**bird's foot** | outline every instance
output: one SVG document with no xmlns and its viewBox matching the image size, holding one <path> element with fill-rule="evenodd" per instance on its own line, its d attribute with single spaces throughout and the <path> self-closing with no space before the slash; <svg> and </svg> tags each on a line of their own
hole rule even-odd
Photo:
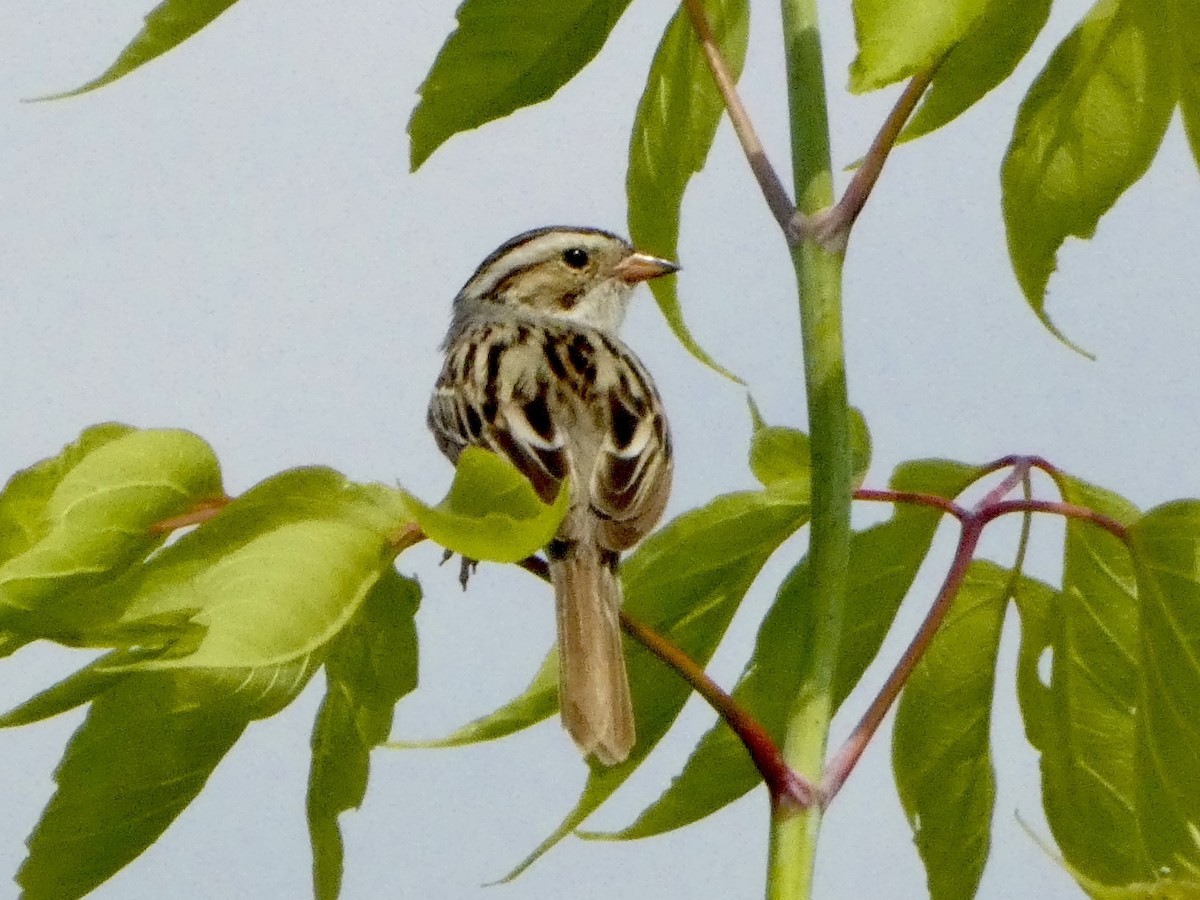
<svg viewBox="0 0 1200 900">
<path fill-rule="evenodd" d="M 470 578 L 478 567 L 480 561 L 463 556 L 461 559 L 459 581 L 464 591 L 467 589 L 468 583 Z M 455 555 L 452 550 L 446 549 L 443 554 L 441 564 L 444 564 L 448 561 Z"/>
</svg>

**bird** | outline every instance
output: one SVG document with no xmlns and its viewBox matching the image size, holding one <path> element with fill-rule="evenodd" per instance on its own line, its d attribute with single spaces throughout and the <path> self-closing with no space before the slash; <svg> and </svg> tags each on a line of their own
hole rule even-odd
<svg viewBox="0 0 1200 900">
<path fill-rule="evenodd" d="M 543 503 L 553 502 L 565 480 L 571 496 L 564 520 L 545 550 L 555 596 L 559 660 L 558 690 L 562 723 L 581 751 L 609 767 L 627 759 L 637 739 L 619 620 L 622 598 L 618 567 L 621 553 L 635 546 L 657 523 L 667 502 L 673 475 L 671 436 L 659 393 L 644 365 L 617 335 L 637 284 L 678 271 L 677 263 L 640 251 L 618 235 L 596 228 L 555 226 L 532 229 L 509 240 L 485 258 L 453 300 L 451 323 L 441 348 L 446 356 L 428 408 L 428 424 L 442 453 L 454 463 L 466 447 L 483 447 L 510 461 L 527 478 Z"/>
</svg>

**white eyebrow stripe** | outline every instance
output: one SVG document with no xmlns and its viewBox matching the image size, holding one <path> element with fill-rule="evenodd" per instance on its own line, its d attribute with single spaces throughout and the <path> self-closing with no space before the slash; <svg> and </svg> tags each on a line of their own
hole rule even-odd
<svg viewBox="0 0 1200 900">
<path fill-rule="evenodd" d="M 499 284 L 514 273 L 556 256 L 571 247 L 582 247 L 586 249 L 601 250 L 615 238 L 603 233 L 565 230 L 549 232 L 537 235 L 526 242 L 513 248 L 497 259 L 488 264 L 471 279 L 461 292 L 465 295 L 480 297 L 488 295 Z"/>
</svg>

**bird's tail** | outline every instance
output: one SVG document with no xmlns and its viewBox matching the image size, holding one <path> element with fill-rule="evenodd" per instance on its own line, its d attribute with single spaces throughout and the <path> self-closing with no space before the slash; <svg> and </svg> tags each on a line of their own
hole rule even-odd
<svg viewBox="0 0 1200 900">
<path fill-rule="evenodd" d="M 616 569 L 617 557 L 581 543 L 565 548 L 561 554 L 551 553 L 550 570 L 555 590 L 560 659 L 559 690 L 562 724 L 584 753 L 593 753 L 604 765 L 614 765 L 627 758 L 635 742 L 635 729 L 631 699 L 622 646 L 619 617 L 622 595 Z"/>
</svg>

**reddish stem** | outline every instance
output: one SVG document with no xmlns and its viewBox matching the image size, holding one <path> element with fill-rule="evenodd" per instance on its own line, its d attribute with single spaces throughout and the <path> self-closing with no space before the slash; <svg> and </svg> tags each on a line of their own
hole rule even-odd
<svg viewBox="0 0 1200 900">
<path fill-rule="evenodd" d="M 788 766 L 778 747 L 763 727 L 726 692 L 709 677 L 700 666 L 666 638 L 633 618 L 622 609 L 620 618 L 623 630 L 674 670 L 715 710 L 742 742 L 767 786 L 773 805 L 807 808 L 820 801 L 817 791 L 809 781 Z"/>
<path fill-rule="evenodd" d="M 1003 515 L 1014 513 L 1043 512 L 1088 522 L 1109 532 L 1124 542 L 1128 541 L 1128 531 L 1125 526 L 1112 518 L 1080 505 L 1066 502 L 1031 499 L 1020 499 L 999 502 L 978 510 L 976 514 L 983 524 Z"/>
<path fill-rule="evenodd" d="M 818 792 L 810 782 L 787 765 L 778 747 L 764 728 L 683 651 L 662 635 L 621 610 L 620 619 L 622 630 L 671 668 L 717 712 L 742 742 L 767 786 L 774 804 L 806 808 L 819 801 Z M 545 561 L 539 557 L 533 556 L 519 562 L 520 566 L 545 581 L 549 581 L 549 570 Z"/>
<path fill-rule="evenodd" d="M 924 621 L 900 660 L 848 739 L 828 766 L 819 790 L 824 804 L 828 804 L 839 791 L 913 671 L 935 636 L 950 609 L 964 579 L 979 541 L 985 520 L 971 514 L 964 520 L 953 562 L 940 590 Z"/>
<path fill-rule="evenodd" d="M 201 524 L 210 520 L 231 503 L 233 498 L 225 496 L 200 501 L 190 510 L 182 514 L 155 522 L 149 528 L 150 533 L 158 535 L 167 534 L 184 527 Z"/>
<path fill-rule="evenodd" d="M 925 619 L 900 660 L 848 739 L 828 766 L 818 794 L 824 804 L 828 804 L 840 790 L 908 679 L 933 640 L 961 587 L 985 526 L 994 519 L 1006 514 L 1044 512 L 1089 522 L 1108 531 L 1122 541 L 1128 541 L 1128 532 L 1120 523 L 1089 508 L 1065 502 L 1030 499 L 1007 500 L 1001 499 L 1027 478 L 1030 469 L 1037 468 L 1053 475 L 1058 470 L 1037 456 L 1009 456 L 983 468 L 989 473 L 1011 465 L 1012 471 L 969 512 L 957 504 L 934 495 L 904 492 L 859 490 L 855 495 L 857 499 L 915 503 L 941 509 L 959 518 L 962 528 L 953 561 L 940 590 Z"/>
<path fill-rule="evenodd" d="M 966 509 L 957 504 L 938 495 L 915 492 L 899 491 L 876 489 L 857 489 L 853 495 L 856 500 L 923 505 L 938 509 L 961 520 L 971 515 Z"/>
<path fill-rule="evenodd" d="M 980 468 L 982 473 L 987 474 L 1006 467 L 1023 465 L 1028 469 L 1038 469 L 1053 477 L 1060 471 L 1044 458 L 1038 455 L 1022 454 L 1010 454 Z"/>
<path fill-rule="evenodd" d="M 786 235 L 790 237 L 792 220 L 796 211 L 787 191 L 770 161 L 736 89 L 736 81 L 714 37 L 702 0 L 685 0 L 684 4 L 712 75 L 724 102 L 729 117 L 751 169 L 757 180 L 769 208 Z"/>
<path fill-rule="evenodd" d="M 863 209 L 901 132 L 938 68 L 936 64 L 911 78 L 871 145 L 843 195 L 836 205 L 804 220 L 793 221 L 792 230 L 803 236 L 814 239 L 830 252 L 844 252 L 854 222 Z"/>
<path fill-rule="evenodd" d="M 1026 458 L 1018 458 L 1013 461 L 1011 470 L 999 484 L 986 494 L 982 500 L 975 507 L 976 512 L 1000 502 L 1013 490 L 1027 478 L 1030 470 L 1030 460 Z"/>
</svg>

